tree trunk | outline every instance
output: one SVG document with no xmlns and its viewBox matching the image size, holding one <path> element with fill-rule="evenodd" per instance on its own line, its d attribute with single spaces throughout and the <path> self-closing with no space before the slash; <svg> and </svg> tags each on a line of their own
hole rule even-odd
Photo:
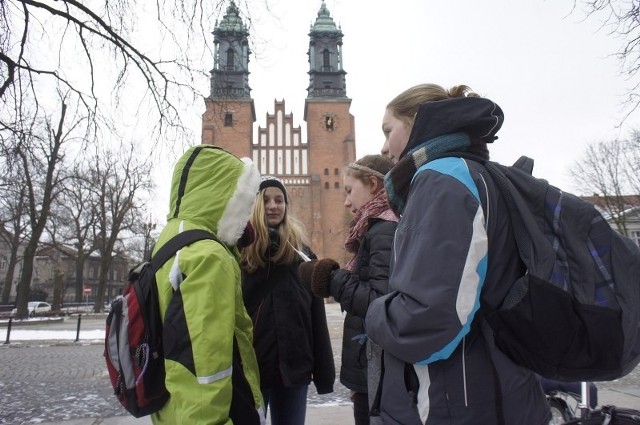
<svg viewBox="0 0 640 425">
<path fill-rule="evenodd" d="M 75 267 L 75 302 L 82 302 L 83 293 L 84 285 L 84 277 L 83 275 L 84 271 L 85 255 L 83 251 L 78 251 L 76 258 Z"/>
<path fill-rule="evenodd" d="M 17 264 L 17 249 L 12 248 L 8 264 L 7 272 L 5 278 L 5 284 L 3 288 L 2 295 L 2 304 L 8 304 L 9 302 L 15 272 L 15 268 Z"/>
<path fill-rule="evenodd" d="M 52 306 L 52 310 L 56 311 L 60 311 L 62 304 L 62 297 L 64 290 L 64 274 L 59 271 L 60 270 L 55 270 L 54 274 L 53 297 Z"/>
<path fill-rule="evenodd" d="M 17 313 L 16 317 L 20 319 L 26 319 L 28 316 L 28 302 L 31 282 L 33 271 L 33 263 L 39 237 L 37 238 L 32 238 L 27 245 L 24 252 L 23 268 L 21 277 L 18 283 L 17 289 L 16 300 Z"/>
<path fill-rule="evenodd" d="M 98 290 L 96 296 L 94 310 L 97 314 L 103 307 L 104 302 L 104 298 L 108 280 L 108 274 L 111 263 L 111 259 L 106 256 L 101 254 L 100 267 L 98 285 Z"/>
</svg>

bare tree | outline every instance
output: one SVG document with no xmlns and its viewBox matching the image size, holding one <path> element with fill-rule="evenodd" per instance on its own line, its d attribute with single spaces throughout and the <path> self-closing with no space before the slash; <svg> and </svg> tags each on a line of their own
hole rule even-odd
<svg viewBox="0 0 640 425">
<path fill-rule="evenodd" d="M 63 127 L 67 105 L 73 105 L 76 116 L 84 116 L 91 135 L 102 135 L 99 143 L 107 143 L 111 140 L 136 140 L 132 137 L 122 137 L 121 132 L 141 127 L 147 140 L 161 140 L 160 146 L 181 148 L 180 142 L 192 140 L 180 116 L 195 100 L 204 98 L 212 58 L 211 31 L 230 0 L 179 0 L 175 2 L 138 2 L 134 0 L 99 0 L 89 3 L 72 0 L 0 0 L 0 146 L 24 167 L 37 163 L 47 185 L 60 177 L 54 172 L 61 159 L 51 151 L 32 145 L 31 141 L 43 142 L 53 136 L 51 148 L 64 137 Z M 29 224 L 31 237 L 26 246 L 25 271 L 18 287 L 18 303 L 26 305 L 34 253 L 50 211 L 51 201 L 58 193 L 39 183 L 27 184 Z M 37 137 L 37 129 L 60 112 L 55 100 L 57 91 L 67 93 L 59 123 L 59 132 L 52 131 L 45 137 Z M 260 6 L 269 11 L 268 1 L 236 0 L 247 28 L 252 26 L 252 20 L 248 11 Z M 97 144 L 97 138 L 86 138 L 87 142 Z M 24 176 L 33 177 L 37 167 Z M 105 232 L 103 242 L 109 239 Z"/>
<path fill-rule="evenodd" d="M 182 123 L 181 115 L 194 100 L 206 97 L 208 69 L 211 63 L 212 41 L 211 32 L 216 21 L 228 4 L 229 0 L 179 0 L 175 2 L 139 2 L 132 0 L 81 2 L 77 0 L 5 0 L 0 2 L 0 102 L 5 113 L 0 113 L 0 131 L 16 131 L 6 123 L 23 113 L 24 104 L 32 100 L 39 108 L 46 104 L 52 86 L 74 94 L 85 109 L 84 114 L 94 119 L 94 124 L 116 133 L 119 127 L 113 124 L 127 117 L 127 112 L 113 119 L 126 104 L 136 105 L 127 109 L 153 127 L 148 140 L 176 141 L 175 137 L 182 138 L 190 132 Z M 264 3 L 247 0 L 238 0 L 246 24 L 251 25 L 249 2 L 253 3 L 251 9 Z"/>
<path fill-rule="evenodd" d="M 617 52 L 613 53 L 620 61 L 621 73 L 626 76 L 630 84 L 627 90 L 625 103 L 629 106 L 627 117 L 640 106 L 640 96 L 639 92 L 640 84 L 640 3 L 636 1 L 606 0 L 574 0 L 574 10 L 581 6 L 586 15 L 601 20 L 603 29 L 613 36 L 619 38 L 621 45 Z"/>
<path fill-rule="evenodd" d="M 34 258 L 48 219 L 52 202 L 56 199 L 61 189 L 62 176 L 61 167 L 64 161 L 64 146 L 86 137 L 85 133 L 78 133 L 86 122 L 86 117 L 79 117 L 70 112 L 66 97 L 60 94 L 60 108 L 57 122 L 48 116 L 42 121 L 34 117 L 28 130 L 14 133 L 14 138 L 9 140 L 13 158 L 23 177 L 21 184 L 25 187 L 28 224 L 28 236 L 24 249 L 23 270 L 17 287 L 16 302 L 18 311 L 17 316 L 23 318 L 27 317 L 27 306 L 33 269 Z"/>
<path fill-rule="evenodd" d="M 4 146 L 0 144 L 0 237 L 8 249 L 7 268 L 4 278 L 1 302 L 5 304 L 9 302 L 17 266 L 22 254 L 20 249 L 26 237 L 27 219 L 26 188 L 23 184 L 20 169 Z"/>
<path fill-rule="evenodd" d="M 95 205 L 91 202 L 92 191 L 89 185 L 90 179 L 88 165 L 83 162 L 78 162 L 68 173 L 68 177 L 65 181 L 59 196 L 53 207 L 46 230 L 52 247 L 58 249 L 62 249 L 66 246 L 73 246 L 74 250 L 75 273 L 74 282 L 74 302 L 81 302 L 83 297 L 84 277 L 84 268 L 87 257 L 96 249 L 93 233 L 96 223 L 96 214 Z"/>
<path fill-rule="evenodd" d="M 637 158 L 640 154 L 640 145 L 637 141 L 621 140 L 613 140 L 588 145 L 583 158 L 575 162 L 570 171 L 580 192 L 593 196 L 591 200 L 602 209 L 609 220 L 613 222 L 621 234 L 628 236 L 626 212 L 630 206 L 637 203 L 640 196 L 638 189 L 638 176 L 629 171 L 638 168 Z"/>
<path fill-rule="evenodd" d="M 134 231 L 142 222 L 145 214 L 143 198 L 153 187 L 151 179 L 151 162 L 137 156 L 132 146 L 129 150 L 97 151 L 91 171 L 90 187 L 93 193 L 93 201 L 96 214 L 96 221 L 94 233 L 95 244 L 100 257 L 100 265 L 98 290 L 95 302 L 95 311 L 99 311 L 103 305 L 108 276 L 114 254 L 117 250 L 122 251 L 117 245 L 123 234 Z"/>
<path fill-rule="evenodd" d="M 632 131 L 630 139 L 626 143 L 627 148 L 624 153 L 625 155 L 625 162 L 627 166 L 624 171 L 625 173 L 625 177 L 629 183 L 632 193 L 640 195 L 640 131 L 635 130 Z"/>
<path fill-rule="evenodd" d="M 7 270 L 4 277 L 4 283 L 2 289 L 1 302 L 6 305 L 9 301 L 17 265 L 20 259 L 20 249 L 26 236 L 25 235 L 26 225 L 25 221 L 26 205 L 26 195 L 24 191 L 24 186 L 15 186 L 5 179 L 0 190 L 0 211 L 2 211 L 2 225 L 0 229 L 0 238 L 2 238 L 9 249 L 9 255 L 7 263 Z"/>
</svg>

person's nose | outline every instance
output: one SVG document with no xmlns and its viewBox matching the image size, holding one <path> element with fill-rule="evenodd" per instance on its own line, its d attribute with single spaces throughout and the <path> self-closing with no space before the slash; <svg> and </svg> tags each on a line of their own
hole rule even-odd
<svg viewBox="0 0 640 425">
<path fill-rule="evenodd" d="M 389 146 L 388 139 L 386 139 L 381 149 L 381 155 L 390 157 L 389 150 Z"/>
<path fill-rule="evenodd" d="M 344 206 L 345 208 L 350 209 L 351 205 L 351 203 L 348 197 L 346 197 L 344 202 Z"/>
</svg>

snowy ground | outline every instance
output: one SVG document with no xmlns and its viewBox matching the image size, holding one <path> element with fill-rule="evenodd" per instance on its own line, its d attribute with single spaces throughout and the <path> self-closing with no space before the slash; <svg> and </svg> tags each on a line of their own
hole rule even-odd
<svg viewBox="0 0 640 425">
<path fill-rule="evenodd" d="M 77 335 L 77 331 L 67 330 L 60 330 L 56 331 L 48 330 L 42 330 L 20 329 L 13 328 L 11 331 L 10 338 L 11 342 L 32 341 L 36 340 L 41 341 L 47 340 L 52 341 L 75 341 Z M 105 334 L 105 330 L 81 330 L 78 338 L 84 342 L 104 341 Z M 0 335 L 4 336 L 3 340 L 6 340 L 6 328 L 0 328 Z"/>
<path fill-rule="evenodd" d="M 0 425 L 18 425 L 87 418 L 122 416 L 127 414 L 114 397 L 106 369 L 103 353 L 103 344 L 105 332 L 105 316 L 86 315 L 81 318 L 79 338 L 76 342 L 79 317 L 70 316 L 49 321 L 35 319 L 19 322 L 14 320 L 10 334 L 10 344 L 3 344 L 7 335 L 7 321 L 0 321 Z M 309 386 L 308 406 L 324 406 L 351 405 L 348 390 L 336 380 L 333 394 L 318 395 L 313 385 Z M 340 365 L 342 315 L 338 306 L 330 306 L 327 310 L 337 371 Z"/>
</svg>

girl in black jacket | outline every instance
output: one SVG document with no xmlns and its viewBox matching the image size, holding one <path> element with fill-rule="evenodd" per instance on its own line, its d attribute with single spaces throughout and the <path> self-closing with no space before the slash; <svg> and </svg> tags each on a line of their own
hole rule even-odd
<svg viewBox="0 0 640 425">
<path fill-rule="evenodd" d="M 315 294 L 322 297 L 333 296 L 347 313 L 344 323 L 340 382 L 351 390 L 351 397 L 354 404 L 355 425 L 381 423 L 378 417 L 369 417 L 370 406 L 376 393 L 380 376 L 381 349 L 366 338 L 366 327 L 364 321 L 369 303 L 374 299 L 387 293 L 390 256 L 397 219 L 388 207 L 383 182 L 384 175 L 390 170 L 393 164 L 389 158 L 381 155 L 369 155 L 347 166 L 344 177 L 346 196 L 344 204 L 354 215 L 344 247 L 354 255 L 345 268 L 341 270 L 334 260 L 324 259 L 317 262 L 312 270 L 311 285 Z"/>
<path fill-rule="evenodd" d="M 254 346 L 260 370 L 260 385 L 274 425 L 302 425 L 305 421 L 308 384 L 313 380 L 319 394 L 332 393 L 335 376 L 335 370 L 323 299 L 313 296 L 308 286 L 302 285 L 298 278 L 298 266 L 304 259 L 316 257 L 303 242 L 304 235 L 299 224 L 288 213 L 288 199 L 286 190 L 282 182 L 274 177 L 267 176 L 263 178 L 250 222 L 254 229 L 256 238 L 255 242 L 243 251 L 241 261 L 243 270 L 242 283 L 245 306 L 253 321 L 254 329 Z"/>
</svg>

